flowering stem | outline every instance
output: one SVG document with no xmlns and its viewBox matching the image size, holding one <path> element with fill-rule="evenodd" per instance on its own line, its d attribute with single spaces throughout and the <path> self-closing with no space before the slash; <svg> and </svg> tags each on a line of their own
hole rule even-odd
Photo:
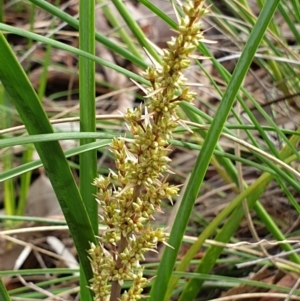
<svg viewBox="0 0 300 301">
<path fill-rule="evenodd" d="M 119 281 L 112 281 L 110 301 L 118 301 L 120 297 L 121 293 L 121 286 L 119 283 Z M 121 238 L 117 246 L 116 252 L 121 253 L 123 252 L 128 245 L 128 237 L 121 234 Z M 140 193 L 141 186 L 140 185 L 136 185 L 138 186 L 135 186 L 133 194 L 133 200 L 135 201 L 139 195 Z M 118 270 L 124 267 L 122 263 L 122 261 L 120 257 L 118 257 L 114 260 L 116 260 L 116 269 Z"/>
<path fill-rule="evenodd" d="M 203 0 L 194 0 L 187 3 L 182 8 L 186 16 L 181 18 L 178 30 L 178 36 L 167 43 L 169 49 L 164 49 L 162 55 L 162 65 L 150 66 L 143 74 L 144 78 L 151 82 L 151 88 L 145 88 L 145 110 L 140 106 L 134 110 L 128 109 L 124 117 L 127 122 L 132 138 L 114 138 L 110 148 L 115 158 L 117 172 L 111 171 L 107 177 L 100 176 L 94 181 L 94 185 L 98 187 L 97 199 L 103 211 L 102 221 L 106 226 L 106 230 L 101 234 L 98 248 L 92 244 L 89 252 L 94 273 L 94 277 L 91 281 L 91 288 L 95 294 L 95 300 L 101 299 L 113 301 L 130 301 L 138 300 L 144 297 L 141 293 L 149 281 L 143 277 L 143 269 L 139 263 L 144 259 L 144 252 L 155 251 L 159 242 L 165 243 L 166 235 L 161 228 L 153 229 L 150 224 L 155 212 L 161 211 L 160 206 L 163 199 L 171 199 L 178 195 L 179 188 L 167 182 L 168 164 L 171 160 L 168 156 L 170 149 L 169 141 L 179 119 L 176 113 L 177 104 L 182 101 L 193 101 L 196 94 L 190 91 L 182 71 L 190 66 L 190 55 L 195 49 L 202 37 L 200 19 L 206 11 L 203 7 Z M 132 281 L 130 289 L 121 294 L 121 287 L 124 280 Z M 114 246 L 114 252 L 110 253 L 103 247 L 108 244 Z"/>
<path fill-rule="evenodd" d="M 120 297 L 121 293 L 121 286 L 119 283 L 119 281 L 113 281 L 112 280 L 110 301 L 118 301 Z M 117 247 L 118 251 L 119 252 L 123 252 L 124 250 L 128 245 L 127 238 L 122 235 Z M 119 269 L 123 267 L 122 262 L 120 258 L 117 258 L 116 265 L 116 269 Z"/>
</svg>

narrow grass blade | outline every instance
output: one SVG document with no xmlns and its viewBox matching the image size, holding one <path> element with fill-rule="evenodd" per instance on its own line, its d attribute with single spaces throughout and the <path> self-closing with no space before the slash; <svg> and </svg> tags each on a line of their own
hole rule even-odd
<svg viewBox="0 0 300 301">
<path fill-rule="evenodd" d="M 124 1 L 116 0 L 110 0 L 112 1 L 131 31 L 139 43 L 141 47 L 146 49 L 151 56 L 158 62 L 162 61 L 160 57 L 157 53 L 155 49 L 148 41 L 145 36 L 145 35 L 134 19 L 132 17 L 126 8 L 123 2 Z"/>
<path fill-rule="evenodd" d="M 91 132 L 96 131 L 96 124 L 95 117 L 96 111 L 95 96 L 95 62 L 84 57 L 80 56 L 79 59 L 79 92 L 80 114 L 80 132 Z M 98 204 L 95 199 L 96 189 L 92 184 L 97 174 L 97 154 L 96 150 L 91 150 L 93 151 L 81 153 L 79 157 L 80 171 L 80 192 L 89 217 L 90 219 L 94 235 L 97 235 L 98 229 Z M 95 1 L 79 1 L 79 49 L 93 55 L 95 54 Z M 82 264 L 80 267 L 80 295 L 83 300 L 92 301 L 91 295 L 86 288 L 88 287 L 89 280 L 84 277 L 85 268 Z M 92 138 L 87 138 L 80 140 L 80 145 L 84 145 L 96 141 Z"/>
<path fill-rule="evenodd" d="M 175 22 L 162 11 L 154 5 L 150 1 L 146 0 L 139 0 L 137 1 L 141 3 L 145 6 L 156 15 L 164 21 L 172 28 L 176 28 L 177 25 L 176 22 Z"/>
<path fill-rule="evenodd" d="M 228 221 L 219 232 L 215 238 L 216 242 L 217 241 L 226 243 L 232 236 L 234 232 L 239 228 L 240 222 L 244 215 L 244 210 L 241 204 L 234 211 L 228 220 Z M 214 265 L 217 259 L 220 255 L 223 249 L 222 247 L 210 246 L 206 252 L 200 264 L 195 272 L 204 274 L 209 272 Z M 247 194 L 249 200 L 249 195 L 251 195 L 251 203 L 249 201 L 248 204 L 249 208 L 253 208 L 254 204 L 264 190 L 269 181 L 267 174 L 264 174 L 254 183 L 247 190 L 246 194 Z M 203 278 L 202 280 L 192 279 L 188 283 L 179 300 L 193 300 L 198 292 L 201 288 L 205 280 Z M 201 235 L 201 240 L 205 238 L 206 235 Z M 245 191 L 238 197 L 244 196 Z M 283 249 L 290 250 L 290 248 L 286 249 L 284 245 Z M 296 262 L 299 263 L 299 259 L 296 259 Z M 293 254 L 294 259 L 297 255 Z M 183 299 L 187 297 L 192 299 Z M 212 233 L 204 233 L 210 235 Z M 198 247 L 199 247 L 200 239 L 199 241 Z M 250 191 L 251 188 L 251 194 L 249 193 Z"/>
<path fill-rule="evenodd" d="M 16 215 L 16 197 L 14 184 L 13 180 L 9 180 L 4 183 L 3 188 L 3 199 L 5 214 L 12 215 Z M 4 171 L 9 170 L 13 167 L 13 152 L 11 148 L 4 150 L 1 156 L 2 162 L 2 167 Z M 13 116 L 10 111 L 0 111 L 0 128 L 6 128 L 12 126 L 12 120 Z M 8 97 L 7 93 L 5 93 L 5 90 L 2 84 L 0 82 L 0 103 L 3 107 L 7 107 L 7 108 L 11 107 Z M 1 141 L 3 138 L 1 135 Z"/>
<path fill-rule="evenodd" d="M 300 44 L 300 35 L 299 31 L 296 27 L 295 24 L 292 19 L 288 13 L 287 9 L 285 8 L 283 3 L 280 3 L 278 7 L 279 10 L 283 17 L 285 21 L 289 26 L 290 30 L 293 32 L 294 36 L 295 37 L 298 44 Z M 300 18 L 299 16 L 298 22 L 300 22 Z M 294 11 L 299 13 L 299 11 L 295 10 Z"/>
<path fill-rule="evenodd" d="M 185 191 L 182 202 L 175 220 L 168 243 L 174 248 L 166 248 L 162 258 L 154 284 L 152 288 L 149 300 L 166 300 L 165 295 L 172 272 L 181 243 L 194 203 L 199 191 L 212 155 L 228 115 L 236 97 L 257 49 L 278 4 L 279 0 L 266 3 L 251 33 L 229 83 L 219 107 L 207 135 L 210 139 L 205 139 L 201 153 L 198 157 L 189 182 Z M 187 289 L 182 293 L 181 300 L 193 300 L 201 287 L 193 283 L 188 285 Z"/>
<path fill-rule="evenodd" d="M 75 276 L 71 275 L 73 276 L 60 277 L 51 279 L 52 280 L 40 281 L 34 284 L 41 288 L 45 287 L 46 288 L 50 286 L 54 286 L 56 284 L 66 283 L 66 282 L 71 280 L 76 281 L 78 277 L 79 276 Z M 13 289 L 9 291 L 11 297 L 12 296 L 18 297 L 18 294 L 25 292 L 30 291 L 30 287 L 26 286 L 25 287 L 21 287 Z"/>
<path fill-rule="evenodd" d="M 143 68 L 147 67 L 147 66 L 144 61 L 140 59 L 141 58 L 135 56 L 130 52 L 124 48 L 119 46 L 116 44 L 110 39 L 98 33 L 96 33 L 95 37 L 97 41 L 104 45 L 105 46 L 109 49 L 139 66 L 139 67 Z M 53 5 L 46 1 L 40 0 L 28 0 L 31 2 L 50 13 L 51 15 L 55 16 L 64 21 L 68 24 L 74 28 L 78 30 L 79 28 L 79 21 L 73 17 L 69 15 Z"/>
<path fill-rule="evenodd" d="M 222 237 L 222 242 L 226 242 L 230 239 L 234 232 L 227 236 L 227 234 L 223 232 L 229 229 L 235 231 L 238 226 L 243 215 L 239 215 L 243 210 L 241 204 L 244 199 L 247 199 L 249 208 L 255 207 L 261 219 L 269 225 L 269 229 L 276 239 L 282 240 L 282 235 L 275 224 L 275 227 L 272 222 L 265 221 L 266 219 L 270 220 L 267 214 L 260 208 L 260 203 L 258 207 L 254 206 L 256 201 L 264 191 L 265 187 L 269 184 L 273 177 L 278 175 L 278 171 L 270 174 L 269 172 L 263 174 L 252 184 L 241 193 L 227 206 L 223 209 L 201 234 L 185 255 L 177 267 L 175 271 L 184 271 L 202 246 L 206 239 L 210 237 L 215 232 L 217 228 L 234 209 L 238 207 L 234 212 L 231 217 L 226 223 L 226 225 L 222 228 L 218 237 Z M 206 253 L 203 260 L 199 266 L 199 271 L 208 273 L 210 269 L 213 265 L 206 265 L 206 258 L 208 258 L 207 262 L 211 263 L 216 261 L 219 255 L 214 250 L 214 248 L 221 251 L 218 247 L 211 246 Z M 179 278 L 173 277 L 169 283 L 167 296 L 170 296 Z M 288 164 L 295 160 L 296 156 L 294 155 L 288 158 L 284 161 Z M 290 246 L 286 244 L 282 244 L 283 250 L 291 250 Z M 295 262 L 299 262 L 298 256 L 294 254 L 292 258 Z M 298 189 L 295 187 L 299 192 L 300 190 L 298 183 L 295 184 L 298 185 Z M 226 241 L 225 237 L 229 237 Z M 204 270 L 206 266 L 207 270 Z"/>
<path fill-rule="evenodd" d="M 95 117 L 96 113 L 95 92 L 95 62 L 87 58 L 80 56 L 79 59 L 79 88 L 80 110 L 80 132 L 96 132 L 96 122 Z M 81 153 L 79 157 L 80 159 L 80 192 L 85 205 L 96 236 L 98 229 L 98 204 L 95 200 L 94 196 L 96 192 L 96 187 L 91 184 L 97 175 L 97 159 L 96 150 L 91 150 L 93 151 Z M 95 5 L 94 1 L 80 1 L 79 6 L 80 13 L 79 32 L 79 47 L 82 51 L 95 55 Z M 95 138 L 86 137 L 86 138 L 80 140 L 80 144 L 82 145 L 95 142 Z"/>
<path fill-rule="evenodd" d="M 8 138 L 1 140 L 0 141 L 0 148 L 2 148 L 19 145 L 23 145 L 33 143 L 62 140 L 85 139 L 112 139 L 116 135 L 104 133 L 88 132 L 81 133 L 83 132 L 64 132 L 62 133 L 53 133 L 36 135 L 24 136 L 20 137 Z"/>
<path fill-rule="evenodd" d="M 33 170 L 42 166 L 43 165 L 41 161 L 42 160 L 36 160 L 14 168 L 5 172 L 0 173 L 0 183 L 7 180 L 23 174 L 24 173 Z M 66 151 L 65 152 L 64 154 L 66 158 L 74 156 L 86 151 L 89 151 L 94 149 L 98 149 L 102 147 L 104 147 L 110 144 L 111 143 L 111 139 L 103 139 L 103 140 L 77 147 L 74 148 Z"/>
<path fill-rule="evenodd" d="M 74 54 L 82 56 L 90 59 L 101 65 L 105 66 L 123 74 L 128 77 L 133 79 L 138 82 L 140 82 L 146 85 L 149 85 L 149 82 L 142 77 L 136 74 L 105 60 L 76 48 L 54 40 L 54 39 L 49 38 L 33 33 L 29 32 L 25 30 L 4 24 L 0 23 L 0 30 L 10 32 L 14 34 L 22 36 L 30 39 L 39 41 L 43 43 L 51 45 L 56 48 L 64 50 Z"/>
<path fill-rule="evenodd" d="M 0 300 L 5 301 L 11 301 L 11 300 L 3 283 L 1 277 L 0 280 Z"/>
<path fill-rule="evenodd" d="M 102 10 L 106 18 L 109 22 L 116 30 L 117 34 L 119 35 L 121 39 L 127 47 L 130 52 L 136 57 L 142 60 L 141 54 L 135 45 L 133 40 L 128 34 L 124 28 L 123 28 L 118 20 L 118 19 L 111 10 L 109 6 L 108 5 L 107 1 L 103 0 L 98 0 L 98 2 L 102 4 Z"/>
<path fill-rule="evenodd" d="M 280 1 L 275 1 L 272 3 L 266 3 L 255 25 L 235 70 L 231 80 L 227 89 L 224 95 L 223 102 L 231 83 L 233 83 L 234 76 L 236 75 L 239 64 L 241 62 L 248 59 L 247 56 L 250 56 L 252 59 L 266 29 Z M 215 240 L 225 241 L 229 239 L 232 235 L 238 226 L 239 222 L 238 222 L 244 214 L 242 206 L 239 206 L 231 218 L 222 229 L 217 236 Z M 211 252 L 207 251 L 205 258 L 206 260 L 203 259 L 196 272 L 209 272 L 218 256 L 220 255 L 222 248 L 211 247 Z M 195 298 L 198 292 L 201 288 L 203 282 L 195 280 L 190 280 L 182 294 L 179 300 L 191 300 Z M 254 203 L 255 201 L 254 195 L 251 198 Z M 223 105 L 221 103 L 220 107 Z M 257 193 L 255 191 L 255 196 Z M 249 63 L 247 68 L 248 70 Z"/>
<path fill-rule="evenodd" d="M 67 222 L 77 250 L 80 261 L 84 269 L 86 279 L 91 279 L 93 274 L 91 269 L 90 264 L 86 251 L 89 247 L 89 242 L 96 242 L 89 218 L 67 161 L 58 142 L 54 141 L 53 142 L 37 143 L 35 145 L 37 151 L 42 161 L 48 176 L 51 182 Z M 36 134 L 49 133 L 53 132 L 51 125 L 41 104 L 27 77 L 2 33 L 0 33 L 0 51 L 1 55 L 0 66 L 0 79 L 14 104 L 29 134 Z"/>
<path fill-rule="evenodd" d="M 25 213 L 27 203 L 27 199 L 28 193 L 30 187 L 31 181 L 32 172 L 30 170 L 29 172 L 22 174 L 20 178 L 20 190 L 18 203 L 16 211 L 16 215 L 23 216 Z M 22 163 L 25 164 L 28 162 L 32 161 L 33 152 L 33 148 L 28 148 L 28 149 L 24 151 L 22 158 Z"/>
</svg>

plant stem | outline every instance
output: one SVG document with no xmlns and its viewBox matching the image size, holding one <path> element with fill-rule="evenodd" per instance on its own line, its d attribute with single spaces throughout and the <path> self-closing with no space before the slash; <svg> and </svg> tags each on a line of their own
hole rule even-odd
<svg viewBox="0 0 300 301">
<path fill-rule="evenodd" d="M 118 301 L 121 295 L 121 286 L 119 282 L 120 281 L 112 281 L 111 292 L 110 301 Z M 117 248 L 119 253 L 123 252 L 125 248 L 126 248 L 128 244 L 127 237 L 126 237 L 122 235 L 120 240 L 118 244 L 118 248 Z M 118 269 L 122 268 L 121 258 L 118 258 L 116 264 L 116 268 Z"/>
<path fill-rule="evenodd" d="M 112 281 L 111 292 L 110 301 L 118 301 L 121 295 L 121 286 L 119 283 L 119 281 Z M 116 250 L 119 254 L 123 252 L 128 245 L 128 237 L 126 236 L 121 235 L 121 238 L 119 242 Z M 135 201 L 139 195 L 141 191 L 141 185 L 137 185 L 134 189 L 133 196 L 132 200 Z M 123 267 L 120 257 L 118 257 L 116 261 L 116 269 L 119 269 Z"/>
</svg>

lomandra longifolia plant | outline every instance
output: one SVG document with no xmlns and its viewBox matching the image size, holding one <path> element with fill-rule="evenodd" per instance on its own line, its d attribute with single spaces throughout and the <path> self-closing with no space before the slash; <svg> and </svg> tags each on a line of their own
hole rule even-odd
<svg viewBox="0 0 300 301">
<path fill-rule="evenodd" d="M 184 101 L 192 102 L 196 93 L 191 92 L 182 71 L 190 66 L 190 56 L 202 38 L 200 18 L 207 12 L 203 6 L 203 1 L 194 0 L 182 6 L 183 15 L 180 19 L 177 31 L 177 38 L 173 37 L 167 44 L 169 48 L 162 50 L 162 65 L 151 66 L 141 75 L 151 83 L 151 87 L 143 88 L 146 93 L 144 111 L 142 105 L 135 109 L 128 109 L 124 116 L 131 134 L 129 138 L 117 138 L 112 141 L 110 149 L 114 156 L 117 172 L 111 171 L 107 177 L 99 176 L 94 182 L 98 189 L 97 198 L 103 212 L 101 218 L 106 230 L 102 232 L 99 238 L 99 246 L 92 245 L 89 254 L 94 274 L 90 287 L 94 293 L 96 301 L 117 300 L 137 300 L 143 297 L 142 292 L 148 281 L 143 275 L 143 268 L 140 264 L 146 252 L 156 250 L 158 242 L 166 243 L 166 235 L 163 228 L 153 229 L 150 222 L 154 213 L 161 210 L 160 206 L 163 199 L 171 199 L 177 196 L 179 189 L 167 182 L 170 145 L 168 141 L 172 136 L 172 132 L 180 121 L 175 111 L 178 103 Z M 131 286 L 128 290 L 121 293 L 121 288 L 124 281 L 131 281 Z M 112 251 L 106 251 L 109 244 Z"/>
</svg>

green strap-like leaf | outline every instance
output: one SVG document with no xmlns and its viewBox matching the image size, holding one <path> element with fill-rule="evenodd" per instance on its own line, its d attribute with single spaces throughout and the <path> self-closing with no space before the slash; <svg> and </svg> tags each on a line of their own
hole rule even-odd
<svg viewBox="0 0 300 301">
<path fill-rule="evenodd" d="M 6 180 L 17 176 L 40 167 L 43 165 L 40 159 L 35 161 L 29 162 L 24 164 L 20 166 L 18 166 L 10 170 L 5 171 L 1 173 L 0 174 L 0 182 L 6 181 Z M 86 151 L 89 151 L 94 149 L 98 149 L 102 147 L 104 147 L 110 144 L 111 143 L 111 139 L 103 139 L 103 140 L 83 145 L 83 146 L 76 147 L 68 150 L 64 153 L 66 158 L 74 156 Z"/>
<path fill-rule="evenodd" d="M 216 113 L 203 145 L 202 150 L 198 157 L 186 189 L 178 212 L 181 212 L 176 217 L 168 242 L 173 248 L 166 248 L 162 258 L 154 284 L 152 288 L 149 300 L 153 301 L 158 300 L 164 300 L 168 285 L 185 230 L 187 224 L 197 196 L 201 186 L 212 155 L 223 128 L 228 115 L 237 95 L 239 90 L 261 40 L 280 0 L 267 2 L 259 17 L 247 42 L 229 83 L 219 107 Z M 189 283 L 180 300 L 193 300 L 201 287 L 201 282 L 199 286 L 199 280 L 191 280 Z"/>
<path fill-rule="evenodd" d="M 96 242 L 89 218 L 67 161 L 59 144 L 57 141 L 48 141 L 50 142 L 35 143 L 35 147 L 43 163 L 45 169 L 50 180 L 65 217 L 75 244 L 81 264 L 85 267 L 85 276 L 87 280 L 92 278 L 92 272 L 86 250 L 89 248 L 89 242 Z M 0 66 L 0 79 L 14 104 L 29 134 L 37 134 L 52 133 L 53 130 L 45 112 L 37 96 L 26 75 L 2 33 L 0 33 L 0 51 L 1 55 Z"/>
<path fill-rule="evenodd" d="M 11 301 L 11 300 L 2 281 L 1 277 L 0 280 L 0 300 L 3 301 Z"/>
<path fill-rule="evenodd" d="M 80 114 L 80 132 L 87 132 L 96 131 L 96 124 L 95 117 L 96 113 L 95 94 L 95 62 L 84 57 L 80 56 L 79 59 L 79 92 Z M 98 229 L 98 204 L 95 200 L 94 196 L 96 193 L 96 187 L 92 184 L 97 175 L 97 150 L 91 150 L 93 151 L 81 153 L 79 156 L 80 172 L 79 186 L 81 195 L 89 217 L 94 234 L 97 235 Z M 95 1 L 79 1 L 79 13 L 80 17 L 79 22 L 79 47 L 81 50 L 93 55 L 95 54 Z M 88 301 L 93 301 L 87 289 L 89 283 L 83 274 L 86 267 L 82 266 L 80 268 L 80 294 L 82 299 Z M 96 139 L 87 138 L 80 140 L 80 144 L 83 145 L 94 142 Z"/>
<path fill-rule="evenodd" d="M 123 47 L 119 46 L 110 39 L 98 33 L 95 34 L 95 39 L 109 49 L 134 63 L 138 66 L 142 68 L 146 68 L 148 66 L 145 62 Z M 51 15 L 55 16 L 64 21 L 68 24 L 74 28 L 78 30 L 79 28 L 79 21 L 73 17 L 46 1 L 42 0 L 29 0 L 29 1 L 50 13 Z"/>
<path fill-rule="evenodd" d="M 133 79 L 138 82 L 140 82 L 148 86 L 150 83 L 142 77 L 132 72 L 113 63 L 107 61 L 101 58 L 81 50 L 50 38 L 45 37 L 28 31 L 1 23 L 0 24 L 0 30 L 9 32 L 18 35 L 47 44 L 51 45 L 56 48 L 64 50 L 74 54 L 82 56 L 92 60 L 99 64 L 112 69 L 118 72 L 123 74 L 128 77 Z M 0 57 L 3 59 L 3 56 Z"/>
<path fill-rule="evenodd" d="M 200 187 L 205 175 L 211 156 L 228 115 L 237 95 L 257 49 L 280 1 L 278 0 L 266 2 L 245 46 L 240 58 L 236 66 L 231 79 L 225 92 L 210 129 L 206 137 L 213 137 L 213 139 L 206 139 L 204 142 L 202 151 L 198 157 L 196 165 L 198 169 L 194 170 L 191 179 L 194 178 L 195 183 L 191 183 L 190 190 L 186 190 L 185 194 L 189 200 L 189 198 L 196 199 Z M 191 279 L 186 286 L 179 300 L 193 300 L 197 295 L 202 286 L 203 281 L 195 279 Z M 212 255 L 206 262 L 202 261 L 201 267 L 198 267 L 197 272 L 209 272 L 212 265 L 218 257 L 221 251 L 221 248 L 212 248 Z M 224 230 L 222 240 L 219 233 L 216 239 L 221 239 L 221 241 L 225 241 L 230 238 L 236 227 L 234 223 L 226 224 L 228 229 Z M 239 217 L 244 214 L 242 207 L 238 207 L 235 212 Z M 183 205 L 186 197 L 184 196 L 182 203 Z M 238 220 L 238 218 L 232 218 L 232 221 Z M 191 196 L 187 195 L 190 191 Z M 173 228 L 176 227 L 175 223 Z M 258 196 L 260 194 L 256 192 Z"/>
</svg>

